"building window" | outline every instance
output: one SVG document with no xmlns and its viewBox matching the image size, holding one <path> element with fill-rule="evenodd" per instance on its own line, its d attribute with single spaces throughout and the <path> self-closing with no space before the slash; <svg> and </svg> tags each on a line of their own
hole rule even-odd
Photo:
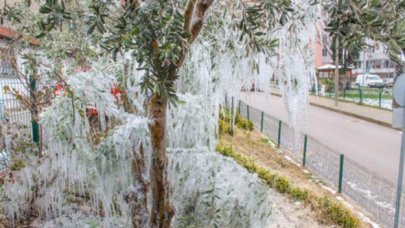
<svg viewBox="0 0 405 228">
<path fill-rule="evenodd" d="M 325 57 L 328 55 L 328 51 L 327 48 L 323 48 L 322 51 L 322 56 Z"/>
<path fill-rule="evenodd" d="M 324 34 L 322 37 L 322 40 L 323 46 L 327 46 L 328 44 L 328 38 L 327 40 L 328 36 Z"/>
<path fill-rule="evenodd" d="M 390 61 L 389 60 L 385 60 L 384 63 L 384 68 L 390 68 Z"/>
<path fill-rule="evenodd" d="M 377 68 L 378 69 L 382 68 L 382 63 L 381 65 L 382 61 L 381 60 L 377 60 L 375 61 L 374 62 L 374 67 L 372 68 Z"/>
</svg>

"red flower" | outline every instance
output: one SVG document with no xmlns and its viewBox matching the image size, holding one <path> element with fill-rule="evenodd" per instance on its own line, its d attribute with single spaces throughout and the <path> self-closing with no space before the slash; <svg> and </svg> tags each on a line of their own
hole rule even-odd
<svg viewBox="0 0 405 228">
<path fill-rule="evenodd" d="M 55 86 L 54 90 L 54 94 L 58 96 L 61 96 L 65 90 L 64 86 L 63 86 L 59 83 L 58 82 Z"/>
<path fill-rule="evenodd" d="M 96 108 L 92 107 L 87 107 L 86 110 L 86 115 L 88 118 L 93 117 L 98 117 L 98 110 Z"/>
<path fill-rule="evenodd" d="M 118 85 L 114 85 L 111 89 L 111 95 L 112 93 L 118 102 L 119 97 L 125 94 L 125 91 L 121 90 L 119 86 Z"/>
</svg>

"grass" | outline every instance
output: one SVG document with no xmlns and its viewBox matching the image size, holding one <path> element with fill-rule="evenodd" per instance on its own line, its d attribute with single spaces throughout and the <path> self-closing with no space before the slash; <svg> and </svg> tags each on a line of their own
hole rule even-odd
<svg viewBox="0 0 405 228">
<path fill-rule="evenodd" d="M 341 101 L 358 104 L 363 106 L 385 110 L 391 111 L 391 109 L 384 107 L 379 107 L 378 103 L 379 101 L 379 94 L 381 90 L 379 89 L 373 89 L 365 88 L 367 89 L 363 89 L 363 102 L 364 103 L 360 104 L 360 96 L 359 91 L 358 89 L 346 90 L 345 94 L 343 94 L 343 91 L 340 91 L 339 96 L 339 100 Z M 389 93 L 383 92 L 381 98 L 381 99 L 384 104 L 384 100 L 392 100 L 393 98 L 392 93 Z M 330 93 L 326 92 L 324 97 L 327 98 L 333 99 L 334 97 L 334 93 Z M 374 104 L 366 104 L 367 100 L 374 100 Z"/>
<path fill-rule="evenodd" d="M 378 100 L 380 95 L 381 89 L 376 89 L 364 88 L 362 89 L 363 95 L 363 99 L 373 99 Z M 346 92 L 340 91 L 339 92 L 339 98 L 341 99 L 345 98 L 356 99 L 360 99 L 360 93 L 359 89 L 353 89 L 349 90 L 344 91 Z M 392 93 L 388 92 L 382 92 L 381 98 L 384 99 L 392 99 L 393 97 Z M 333 93 L 326 92 L 325 95 L 325 97 L 334 97 L 334 93 L 332 92 Z"/>
<path fill-rule="evenodd" d="M 378 100 L 380 95 L 379 95 L 381 91 L 380 89 L 363 89 L 363 99 L 374 99 Z M 350 90 L 346 90 L 345 95 L 346 98 L 359 99 L 360 99 L 360 91 L 357 89 L 354 89 Z M 384 99 L 392 99 L 392 93 L 387 93 L 383 92 L 381 98 Z M 343 97 L 343 92 L 342 93 L 341 91 L 340 96 Z"/>
</svg>

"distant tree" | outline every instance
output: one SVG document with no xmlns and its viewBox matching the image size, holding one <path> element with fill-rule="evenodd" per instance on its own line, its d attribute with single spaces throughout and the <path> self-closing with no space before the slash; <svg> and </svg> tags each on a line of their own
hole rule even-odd
<svg viewBox="0 0 405 228">
<path fill-rule="evenodd" d="M 393 61 L 400 64 L 399 56 L 402 50 L 405 49 L 405 5 L 404 1 L 384 1 L 374 0 L 370 1 L 338 0 L 326 2 L 325 7 L 329 14 L 330 20 L 328 24 L 328 31 L 333 40 L 331 47 L 334 53 L 333 56 L 337 55 L 346 70 L 348 65 L 353 63 L 359 56 L 360 51 L 364 49 L 367 45 L 365 41 L 368 39 L 384 43 L 388 48 L 388 54 Z M 337 40 L 339 43 L 339 51 L 335 50 Z"/>
</svg>

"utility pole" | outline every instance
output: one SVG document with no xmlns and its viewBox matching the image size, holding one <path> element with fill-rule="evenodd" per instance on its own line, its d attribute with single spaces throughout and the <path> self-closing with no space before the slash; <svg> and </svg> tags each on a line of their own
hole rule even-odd
<svg viewBox="0 0 405 228">
<path fill-rule="evenodd" d="M 335 73 L 334 82 L 335 92 L 334 94 L 335 106 L 338 106 L 339 87 L 339 42 L 338 35 L 336 35 L 335 46 Z"/>
<path fill-rule="evenodd" d="M 401 142 L 400 161 L 398 174 L 397 187 L 397 194 L 396 198 L 395 211 L 394 228 L 400 228 L 400 222 L 401 202 L 402 198 L 403 180 L 404 175 L 405 153 L 405 136 L 404 132 L 405 128 L 405 113 L 404 109 L 405 105 L 405 73 L 399 76 L 394 85 L 393 92 L 393 97 L 402 111 L 403 112 L 397 112 L 394 110 L 393 124 L 396 128 L 398 124 L 401 126 L 403 133 L 401 138 Z M 400 121 L 395 121 L 399 115 L 402 115 L 400 119 L 402 119 L 401 123 L 396 123 Z M 405 69 L 405 63 L 403 67 Z"/>
</svg>

